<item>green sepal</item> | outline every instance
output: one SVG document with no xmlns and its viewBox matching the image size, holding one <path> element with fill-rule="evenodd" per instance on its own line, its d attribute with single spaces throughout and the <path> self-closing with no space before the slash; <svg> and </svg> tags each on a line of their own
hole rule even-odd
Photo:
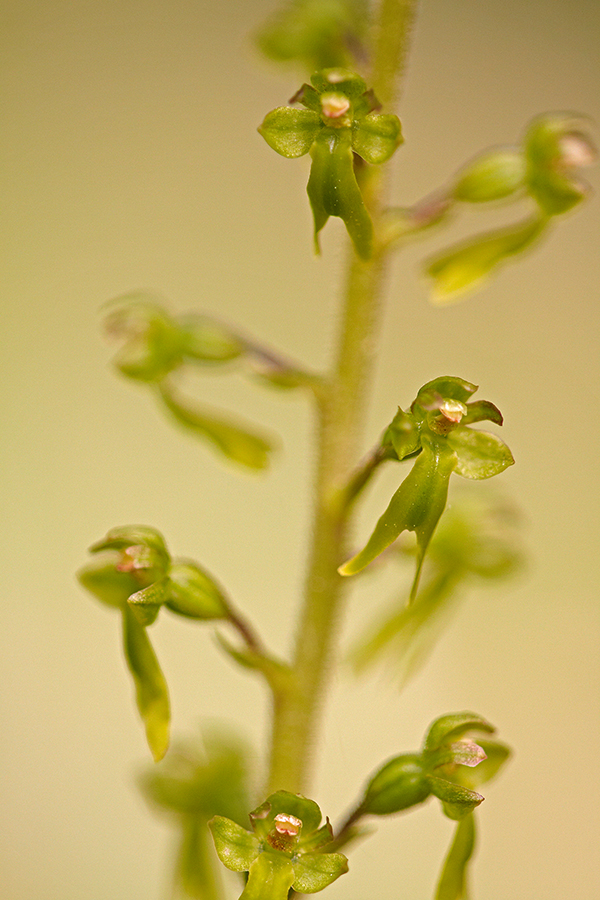
<svg viewBox="0 0 600 900">
<path fill-rule="evenodd" d="M 427 547 L 446 504 L 449 478 L 457 462 L 455 453 L 441 440 L 433 440 L 428 436 L 422 435 L 423 450 L 416 459 L 412 469 L 392 498 L 388 507 L 377 523 L 374 531 L 366 545 L 359 553 L 342 565 L 338 571 L 343 575 L 353 575 L 360 571 L 381 554 L 405 530 L 416 532 L 417 539 L 417 567 L 410 598 L 415 597 L 421 567 Z"/>
<path fill-rule="evenodd" d="M 319 806 L 313 801 L 300 795 L 285 791 L 278 791 L 268 797 L 266 801 L 249 815 L 255 831 L 264 837 L 271 831 L 276 816 L 281 814 L 294 816 L 302 821 L 302 829 L 301 836 L 309 836 L 318 829 L 321 822 L 322 816 Z"/>
<path fill-rule="evenodd" d="M 470 479 L 480 480 L 492 477 L 500 473 L 515 462 L 511 452 L 505 443 L 494 434 L 465 427 L 458 427 L 449 434 L 447 440 L 449 445 L 455 452 L 458 459 L 455 470 L 457 474 Z"/>
<path fill-rule="evenodd" d="M 440 749 L 443 745 L 457 741 L 467 733 L 473 731 L 482 732 L 490 734 L 496 730 L 487 720 L 472 712 L 466 711 L 458 713 L 447 714 L 436 719 L 430 726 L 425 737 L 423 747 L 424 753 L 432 753 Z"/>
<path fill-rule="evenodd" d="M 391 445 L 399 461 L 420 449 L 420 430 L 413 416 L 399 408 L 398 411 L 384 434 L 382 440 L 382 446 Z"/>
<path fill-rule="evenodd" d="M 257 837 L 230 819 L 217 815 L 212 818 L 208 823 L 214 841 L 217 854 L 225 867 L 233 871 L 239 872 L 248 871 L 260 853 L 260 843 Z"/>
<path fill-rule="evenodd" d="M 267 467 L 272 446 L 265 438 L 230 422 L 215 416 L 181 398 L 172 387 L 168 387 L 163 383 L 160 387 L 160 397 L 166 408 L 178 423 L 194 434 L 206 440 L 228 459 L 252 469 L 263 469 Z"/>
<path fill-rule="evenodd" d="M 461 420 L 461 424 L 464 425 L 475 423 L 482 421 L 490 421 L 494 424 L 502 426 L 503 422 L 503 417 L 499 409 L 492 402 L 485 400 L 480 400 L 467 403 L 467 415 Z"/>
<path fill-rule="evenodd" d="M 106 549 L 125 550 L 130 548 L 145 547 L 154 552 L 156 559 L 166 566 L 170 558 L 164 539 L 158 531 L 150 526 L 136 525 L 128 525 L 111 528 L 104 538 L 94 543 L 89 549 L 92 554 Z"/>
<path fill-rule="evenodd" d="M 147 382 L 155 382 L 162 379 L 181 364 L 183 348 L 180 330 L 169 315 L 147 295 L 140 293 L 132 293 L 116 298 L 111 304 L 121 304 L 120 308 L 111 311 L 105 321 L 107 333 L 126 339 L 112 361 L 121 373 L 130 378 Z"/>
<path fill-rule="evenodd" d="M 381 164 L 389 160 L 403 140 L 400 120 L 396 115 L 371 113 L 362 118 L 355 119 L 352 126 L 352 149 L 369 164 Z"/>
<path fill-rule="evenodd" d="M 427 410 L 438 409 L 444 400 L 451 399 L 466 404 L 472 394 L 477 391 L 478 386 L 456 376 L 441 376 L 428 382 L 420 388 L 411 408 L 420 407 Z"/>
<path fill-rule="evenodd" d="M 405 753 L 390 760 L 377 772 L 368 785 L 360 809 L 366 815 L 389 815 L 409 808 L 425 801 L 431 792 L 427 777 L 420 754 Z"/>
<path fill-rule="evenodd" d="M 484 797 L 476 792 L 437 776 L 428 775 L 428 782 L 432 793 L 442 801 L 442 805 L 445 815 L 454 820 L 459 820 L 468 815 L 483 802 Z"/>
<path fill-rule="evenodd" d="M 329 67 L 316 72 L 311 76 L 311 82 L 315 89 L 320 93 L 328 93 L 334 91 L 337 93 L 343 94 L 351 100 L 357 99 L 366 92 L 367 88 L 366 82 L 356 73 L 341 67 Z"/>
<path fill-rule="evenodd" d="M 301 838 L 300 845 L 303 853 L 311 853 L 315 851 L 319 851 L 326 846 L 332 843 L 334 839 L 333 830 L 328 817 L 325 823 L 319 828 L 311 834 Z"/>
<path fill-rule="evenodd" d="M 295 859 L 293 864 L 294 874 L 293 889 L 300 893 L 314 893 L 322 890 L 348 871 L 348 860 L 342 853 L 308 853 L 301 854 Z"/>
<path fill-rule="evenodd" d="M 244 891 L 240 896 L 239 900 L 287 900 L 290 889 L 294 881 L 294 867 L 289 858 L 276 852 L 264 851 L 251 865 L 247 882 Z"/>
<path fill-rule="evenodd" d="M 440 304 L 454 301 L 462 294 L 476 288 L 497 266 L 529 248 L 545 229 L 548 221 L 545 217 L 533 217 L 521 223 L 471 238 L 449 249 L 429 260 L 425 267 L 426 274 L 433 279 L 434 285 L 431 300 Z"/>
<path fill-rule="evenodd" d="M 161 606 L 166 602 L 169 594 L 169 579 L 165 577 L 130 595 L 127 601 L 135 616 L 139 623 L 145 627 L 153 623 L 156 619 Z"/>
<path fill-rule="evenodd" d="M 104 604 L 111 607 L 122 608 L 130 595 L 140 588 L 140 580 L 131 572 L 120 571 L 116 568 L 121 560 L 121 554 L 115 550 L 107 550 L 91 560 L 77 572 L 76 578 L 83 587 Z"/>
<path fill-rule="evenodd" d="M 169 586 L 168 595 L 165 605 L 176 614 L 190 618 L 205 620 L 227 618 L 228 613 L 227 604 L 224 593 L 208 573 L 193 562 L 180 561 L 173 564 L 169 572 Z"/>
<path fill-rule="evenodd" d="M 280 107 L 268 113 L 258 130 L 269 146 L 281 155 L 287 158 L 296 158 L 305 155 L 310 149 L 323 125 L 318 113 L 311 110 L 300 110 L 289 107 Z"/>
<path fill-rule="evenodd" d="M 473 853 L 475 842 L 475 815 L 467 815 L 458 822 L 453 840 L 445 860 L 441 875 L 436 890 L 435 900 L 467 900 L 468 896 L 466 877 L 468 863 Z"/>
<path fill-rule="evenodd" d="M 181 332 L 182 346 L 185 357 L 197 362 L 208 364 L 218 364 L 228 362 L 241 356 L 245 350 L 243 342 L 227 328 L 217 321 L 207 316 L 190 314 L 176 318 Z"/>
<path fill-rule="evenodd" d="M 487 202 L 505 198 L 524 188 L 527 169 L 525 158 L 521 152 L 510 148 L 501 148 L 483 153 L 462 169 L 458 176 L 451 194 L 455 200 L 474 203 Z"/>
<path fill-rule="evenodd" d="M 123 637 L 125 657 L 135 684 L 137 706 L 145 727 L 148 744 L 155 761 L 162 759 L 166 752 L 169 744 L 170 707 L 166 682 L 148 638 L 146 630 L 138 621 L 130 607 L 126 605 L 123 609 Z"/>
<path fill-rule="evenodd" d="M 321 129 L 311 149 L 312 163 L 307 189 L 314 219 L 315 249 L 319 252 L 318 235 L 330 216 L 340 217 L 344 222 L 358 254 L 362 259 L 368 259 L 372 256 L 373 226 L 356 180 L 354 169 L 350 130 L 325 126 Z"/>
</svg>

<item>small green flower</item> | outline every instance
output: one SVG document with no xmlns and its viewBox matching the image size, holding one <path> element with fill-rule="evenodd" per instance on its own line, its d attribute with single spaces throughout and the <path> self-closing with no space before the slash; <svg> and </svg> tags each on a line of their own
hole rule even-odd
<svg viewBox="0 0 600 900">
<path fill-rule="evenodd" d="M 415 598 L 421 568 L 426 550 L 446 504 L 450 475 L 454 472 L 466 478 L 480 480 L 496 475 L 515 462 L 508 447 L 494 434 L 471 429 L 468 424 L 487 420 L 501 426 L 503 419 L 497 407 L 489 401 L 467 402 L 478 387 L 457 377 L 446 376 L 431 381 L 421 388 L 409 411 L 399 410 L 382 438 L 382 448 L 399 460 L 417 455 L 413 467 L 392 498 L 388 507 L 379 520 L 366 546 L 338 569 L 342 575 L 352 575 L 360 571 L 375 559 L 405 530 L 415 532 L 417 539 L 417 568 L 410 598 Z"/>
<path fill-rule="evenodd" d="M 286 900 L 291 887 L 299 893 L 315 893 L 326 887 L 348 870 L 347 859 L 343 854 L 322 852 L 332 840 L 333 833 L 328 820 L 321 826 L 321 812 L 315 801 L 284 791 L 278 791 L 250 814 L 253 831 L 247 831 L 229 819 L 216 815 L 209 823 L 219 858 L 228 869 L 240 872 L 249 871 L 248 880 L 239 900 Z"/>
<path fill-rule="evenodd" d="M 311 152 L 312 164 L 307 190 L 314 218 L 315 246 L 319 253 L 318 235 L 331 215 L 342 219 L 360 257 L 366 259 L 371 257 L 373 250 L 373 226 L 356 178 L 354 167 L 354 153 L 370 164 L 380 164 L 388 160 L 402 141 L 400 120 L 394 115 L 377 113 L 377 102 L 361 77 L 342 68 L 320 70 L 311 77 L 311 85 L 305 84 L 291 100 L 307 107 L 302 110 L 286 107 L 277 108 L 268 114 L 258 130 L 269 145 L 282 156 L 293 159 Z"/>
<path fill-rule="evenodd" d="M 170 706 L 166 682 L 147 633 L 147 627 L 155 621 L 163 604 L 179 615 L 202 620 L 228 618 L 227 602 L 221 589 L 207 573 L 194 563 L 186 561 L 172 561 L 162 535 L 155 529 L 147 526 L 131 525 L 114 528 L 90 548 L 95 557 L 76 574 L 81 585 L 104 604 L 119 609 L 122 615 L 124 655 L 134 682 L 138 709 L 145 726 L 148 743 L 155 760 L 160 760 L 167 751 L 169 740 Z"/>
<path fill-rule="evenodd" d="M 486 720 L 470 711 L 442 716 L 434 721 L 428 730 L 420 753 L 406 753 L 393 758 L 383 765 L 370 780 L 355 817 L 366 815 L 390 815 L 424 802 L 433 794 L 441 801 L 444 813 L 450 818 L 458 820 L 464 818 L 483 801 L 484 797 L 472 789 L 493 777 L 509 755 L 509 749 L 499 742 L 489 739 L 475 742 L 467 736 L 472 732 L 492 733 L 494 729 Z"/>
</svg>

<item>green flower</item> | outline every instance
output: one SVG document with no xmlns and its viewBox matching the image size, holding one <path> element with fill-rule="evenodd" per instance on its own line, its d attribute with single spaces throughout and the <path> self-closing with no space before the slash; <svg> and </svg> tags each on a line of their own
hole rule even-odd
<svg viewBox="0 0 600 900">
<path fill-rule="evenodd" d="M 433 380 L 421 388 L 409 411 L 399 410 L 381 439 L 386 458 L 403 459 L 416 456 L 413 468 L 395 493 L 364 548 L 339 568 L 340 574 L 351 575 L 360 571 L 375 559 L 405 530 L 415 532 L 417 539 L 417 569 L 411 595 L 414 600 L 425 552 L 446 504 L 450 474 L 454 472 L 466 478 L 480 480 L 496 475 L 515 462 L 509 449 L 496 435 L 471 429 L 469 424 L 485 420 L 502 425 L 502 415 L 494 404 L 488 401 L 467 402 L 478 386 L 456 377 L 446 376 Z"/>
<path fill-rule="evenodd" d="M 119 609 L 122 615 L 124 655 L 134 682 L 138 709 L 145 726 L 148 743 L 155 760 L 159 760 L 165 755 L 169 742 L 170 706 L 166 681 L 147 634 L 147 627 L 155 621 L 163 604 L 179 615 L 202 620 L 228 617 L 228 609 L 224 594 L 208 574 L 194 563 L 186 561 L 172 561 L 162 535 L 156 530 L 147 526 L 132 525 L 113 528 L 106 537 L 89 548 L 94 558 L 76 574 L 81 585 L 105 605 Z"/>
<path fill-rule="evenodd" d="M 390 158 L 402 140 L 400 121 L 397 116 L 377 113 L 377 102 L 361 77 L 345 69 L 333 68 L 320 71 L 311 76 L 312 85 L 305 84 L 291 100 L 307 107 L 302 110 L 286 107 L 277 108 L 268 114 L 258 130 L 269 145 L 282 156 L 293 159 L 311 152 L 312 164 L 307 189 L 314 218 L 315 248 L 319 252 L 318 235 L 331 215 L 340 217 L 344 222 L 358 254 L 365 259 L 371 258 L 373 250 L 373 226 L 355 175 L 354 153 L 370 164 L 381 164 Z"/>
<path fill-rule="evenodd" d="M 286 900 L 291 887 L 299 893 L 313 893 L 322 890 L 348 870 L 347 859 L 343 854 L 322 852 L 324 848 L 333 840 L 333 833 L 328 820 L 321 826 L 321 811 L 316 803 L 299 795 L 279 790 L 249 815 L 253 831 L 247 831 L 231 820 L 217 815 L 209 823 L 219 858 L 228 869 L 240 872 L 249 871 L 248 880 L 239 900 Z"/>
<path fill-rule="evenodd" d="M 486 720 L 470 711 L 442 716 L 434 721 L 427 733 L 420 753 L 403 754 L 390 760 L 381 767 L 368 783 L 364 797 L 355 816 L 393 814 L 423 802 L 433 795 L 441 801 L 444 813 L 451 819 L 460 820 L 473 811 L 485 799 L 473 788 L 493 777 L 509 755 L 508 747 L 492 739 L 474 741 L 468 736 L 472 732 L 492 733 L 494 729 Z"/>
</svg>

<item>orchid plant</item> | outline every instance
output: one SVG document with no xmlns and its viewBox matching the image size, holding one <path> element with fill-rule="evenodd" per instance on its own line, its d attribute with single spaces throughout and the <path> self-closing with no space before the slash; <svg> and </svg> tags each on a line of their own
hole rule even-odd
<svg viewBox="0 0 600 900">
<path fill-rule="evenodd" d="M 217 870 L 220 863 L 240 876 L 237 895 L 244 900 L 277 900 L 320 891 L 348 872 L 348 845 L 372 832 L 364 823 L 410 810 L 435 797 L 457 828 L 436 888 L 436 900 L 466 899 L 468 868 L 475 840 L 475 811 L 485 798 L 475 789 L 495 775 L 509 756 L 509 748 L 493 736 L 494 728 L 481 715 L 468 711 L 441 715 L 427 728 L 421 749 L 384 760 L 365 780 L 365 787 L 340 824 L 331 825 L 309 793 L 323 698 L 332 675 L 329 662 L 339 637 L 337 622 L 355 578 L 367 567 L 412 559 L 412 587 L 351 653 L 358 672 L 386 656 L 405 680 L 425 659 L 432 640 L 429 628 L 469 577 L 504 578 L 518 563 L 519 553 L 505 532 L 489 527 L 497 511 L 476 500 L 445 513 L 451 475 L 474 481 L 493 478 L 515 462 L 499 435 L 473 427 L 486 420 L 497 429 L 504 417 L 491 400 L 472 400 L 478 386 L 457 375 L 438 374 L 399 403 L 392 422 L 383 422 L 369 454 L 360 458 L 366 394 L 371 382 L 385 268 L 398 250 L 431 225 L 451 226 L 451 213 L 465 204 L 526 203 L 529 212 L 511 225 L 472 236 L 423 262 L 435 303 L 454 302 L 532 246 L 555 221 L 586 197 L 588 190 L 578 171 L 594 159 L 593 146 L 575 116 L 544 114 L 526 128 L 520 145 L 481 152 L 447 184 L 411 207 L 388 206 L 389 162 L 403 141 L 396 110 L 416 0 L 381 0 L 370 11 L 362 0 L 292 0 L 260 31 L 258 44 L 269 58 L 302 67 L 310 80 L 293 88 L 291 101 L 267 113 L 258 130 L 269 147 L 286 158 L 312 157 L 307 192 L 313 215 L 315 250 L 319 253 L 319 236 L 331 216 L 342 219 L 350 240 L 336 365 L 331 372 L 315 372 L 207 314 L 174 315 L 149 294 L 129 294 L 114 301 L 105 321 L 108 333 L 120 343 L 114 365 L 124 377 L 146 385 L 168 416 L 240 468 L 265 470 L 273 447 L 261 430 L 227 418 L 187 397 L 181 385 L 188 370 L 235 366 L 271 387 L 308 394 L 319 422 L 315 501 L 305 594 L 298 622 L 295 654 L 287 660 L 270 651 L 223 586 L 226 576 L 210 574 L 200 562 L 174 557 L 159 530 L 147 525 L 118 525 L 90 548 L 92 559 L 78 572 L 82 586 L 121 617 L 124 653 L 149 747 L 158 766 L 143 779 L 146 795 L 173 815 L 181 837 L 174 889 L 178 895 L 219 900 L 227 895 Z M 220 647 L 235 665 L 259 673 L 272 702 L 272 727 L 264 758 L 263 787 L 250 792 L 248 758 L 240 743 L 208 733 L 203 748 L 170 745 L 170 708 L 167 683 L 148 636 L 154 621 L 167 614 L 216 627 Z M 382 465 L 398 465 L 398 488 L 357 551 L 353 538 L 354 512 Z"/>
</svg>

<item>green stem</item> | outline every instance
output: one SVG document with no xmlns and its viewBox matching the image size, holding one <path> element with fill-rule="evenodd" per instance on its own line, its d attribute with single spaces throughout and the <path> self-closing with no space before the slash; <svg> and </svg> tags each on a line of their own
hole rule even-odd
<svg viewBox="0 0 600 900">
<path fill-rule="evenodd" d="M 290 683 L 287 690 L 275 693 L 268 792 L 283 789 L 299 792 L 306 791 L 312 774 L 313 751 L 322 705 L 333 660 L 337 632 L 347 580 L 338 575 L 337 568 L 349 554 L 349 508 L 344 502 L 344 490 L 359 459 L 367 396 L 371 381 L 387 260 L 384 252 L 376 252 L 372 259 L 365 261 L 352 254 L 346 282 L 344 311 L 336 366 L 319 399 L 319 449 L 311 549 L 304 604 L 298 629 Z M 372 79 L 378 97 L 389 111 L 393 111 L 399 92 L 399 82 L 416 0 L 382 0 L 374 56 Z M 376 232 L 387 192 L 386 169 L 370 167 L 361 172 L 361 188 L 375 225 Z"/>
</svg>

